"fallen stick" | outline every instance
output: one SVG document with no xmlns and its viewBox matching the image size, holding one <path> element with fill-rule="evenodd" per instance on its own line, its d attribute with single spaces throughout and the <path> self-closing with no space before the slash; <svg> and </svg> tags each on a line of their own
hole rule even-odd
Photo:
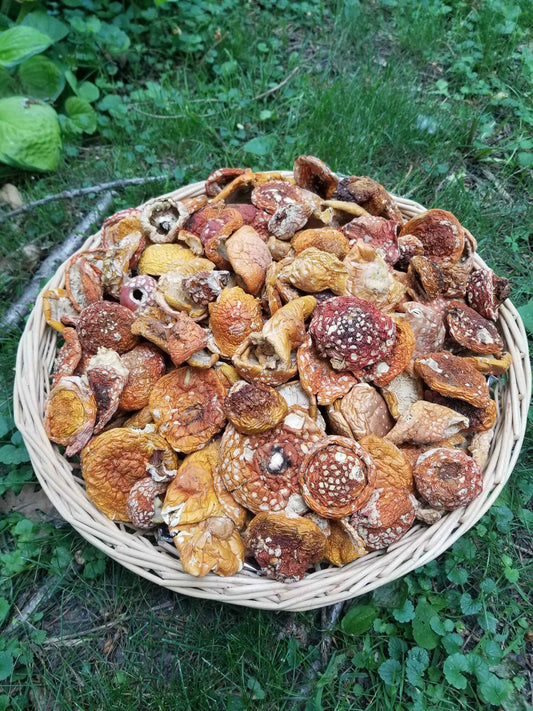
<svg viewBox="0 0 533 711">
<path fill-rule="evenodd" d="M 146 183 L 165 180 L 167 176 L 164 175 L 160 176 L 156 176 L 122 179 L 97 185 L 71 190 L 67 190 L 32 202 L 27 204 L 22 207 L 4 214 L 0 216 L 0 224 L 8 219 L 23 213 L 34 209 L 37 207 L 52 201 L 64 199 L 70 199 L 92 193 L 95 193 L 122 187 L 126 187 L 132 185 L 142 185 Z"/>
<path fill-rule="evenodd" d="M 48 278 L 54 273 L 58 266 L 74 253 L 81 245 L 86 238 L 88 230 L 95 224 L 99 222 L 102 216 L 112 204 L 113 194 L 110 190 L 100 200 L 95 207 L 75 228 L 65 241 L 48 256 L 41 264 L 21 297 L 14 302 L 0 321 L 0 330 L 8 330 L 17 324 L 26 314 L 28 306 L 34 302 L 41 288 L 41 280 Z"/>
<path fill-rule="evenodd" d="M 296 73 L 300 68 L 299 66 L 296 66 L 284 80 L 275 86 L 268 90 L 254 97 L 250 100 L 255 101 L 270 95 L 277 91 L 290 81 L 290 80 Z"/>
</svg>

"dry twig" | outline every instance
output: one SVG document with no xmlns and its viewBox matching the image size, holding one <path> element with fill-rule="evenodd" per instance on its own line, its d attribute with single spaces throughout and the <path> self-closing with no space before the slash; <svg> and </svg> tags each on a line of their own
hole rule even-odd
<svg viewBox="0 0 533 711">
<path fill-rule="evenodd" d="M 300 68 L 299 66 L 296 66 L 284 80 L 275 86 L 268 90 L 252 98 L 252 102 L 266 97 L 274 93 L 280 89 L 289 82 L 291 78 L 295 75 Z"/>
<path fill-rule="evenodd" d="M 0 216 L 0 224 L 8 219 L 36 208 L 37 207 L 52 201 L 63 199 L 70 199 L 92 193 L 96 193 L 117 188 L 133 185 L 141 185 L 152 182 L 165 180 L 168 176 L 163 175 L 159 176 L 154 176 L 134 178 L 121 179 L 114 181 L 72 190 L 66 190 L 29 203 L 22 207 L 4 214 Z"/>
</svg>

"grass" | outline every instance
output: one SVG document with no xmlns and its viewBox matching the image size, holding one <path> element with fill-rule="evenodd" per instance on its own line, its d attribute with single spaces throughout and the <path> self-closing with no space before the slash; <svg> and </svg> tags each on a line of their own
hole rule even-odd
<svg viewBox="0 0 533 711">
<path fill-rule="evenodd" d="M 238 3 L 225 0 L 217 10 L 205 1 L 164 5 L 141 32 L 130 19 L 132 42 L 123 71 L 112 74 L 109 63 L 90 69 L 100 88 L 98 132 L 90 138 L 68 140 L 59 171 L 39 176 L 6 170 L 5 179 L 14 182 L 27 200 L 120 177 L 165 174 L 161 185 L 121 190 L 113 209 L 140 203 L 152 193 L 205 177 L 215 165 L 247 164 L 261 169 L 289 167 L 298 152 L 316 154 L 340 172 L 372 175 L 396 193 L 451 210 L 478 237 L 480 253 L 497 271 L 511 276 L 513 303 L 526 306 L 533 296 L 530 226 L 532 222 L 530 159 L 532 60 L 530 47 L 533 6 L 529 3 L 394 0 L 323 2 Z M 494 506 L 468 534 L 435 561 L 373 594 L 352 601 L 335 631 L 328 660 L 319 659 L 325 624 L 320 612 L 274 614 L 176 596 L 129 573 L 88 544 L 50 512 L 26 517 L 16 510 L 34 478 L 10 418 L 10 393 L 18 333 L 2 333 L 1 458 L 4 463 L 0 489 L 11 508 L 0 523 L 0 618 L 4 625 L 0 647 L 0 709 L 74 709 L 347 709 L 414 710 L 502 708 L 506 711 L 527 711 L 533 708 L 530 683 L 532 439 L 529 431 L 515 473 Z M 51 203 L 3 225 L 0 249 L 2 311 L 23 290 L 32 273 L 26 245 L 35 245 L 41 257 L 63 240 L 95 202 L 91 197 Z M 47 595 L 23 624 L 9 625 L 42 585 Z M 253 98 L 281 83 L 298 66 L 291 80 L 265 98 Z M 300 697 L 313 664 L 318 670 L 305 694 Z"/>
</svg>

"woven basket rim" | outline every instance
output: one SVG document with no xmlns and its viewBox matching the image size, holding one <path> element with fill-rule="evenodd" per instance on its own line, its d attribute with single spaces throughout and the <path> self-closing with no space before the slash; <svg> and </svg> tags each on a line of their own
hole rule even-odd
<svg viewBox="0 0 533 711">
<path fill-rule="evenodd" d="M 224 578 L 211 573 L 201 579 L 184 573 L 173 546 L 110 520 L 93 505 L 86 495 L 82 479 L 46 436 L 43 425 L 44 402 L 49 389 L 49 374 L 53 363 L 57 334 L 45 323 L 41 297 L 45 290 L 61 286 L 64 279 L 65 262 L 43 288 L 29 317 L 18 347 L 14 387 L 14 411 L 16 424 L 26 444 L 35 473 L 44 491 L 61 516 L 87 540 L 122 565 L 140 576 L 169 589 L 186 595 L 267 610 L 301 611 L 318 608 L 361 595 L 398 578 L 436 558 L 472 527 L 491 506 L 509 478 L 517 460 L 525 433 L 531 392 L 531 374 L 526 333 L 521 318 L 509 299 L 502 305 L 498 321 L 507 349 L 514 359 L 505 381 L 498 384 L 495 393 L 499 416 L 484 475 L 483 493 L 467 506 L 449 513 L 433 526 L 415 525 L 400 541 L 383 551 L 371 553 L 341 568 L 328 567 L 312 572 L 296 583 L 280 583 L 245 569 L 235 576 Z M 203 180 L 164 194 L 180 199 L 204 194 Z M 411 199 L 394 196 L 404 217 L 409 218 L 427 209 Z M 77 253 L 94 246 L 100 238 L 100 231 L 87 239 Z M 475 266 L 488 266 L 476 253 Z"/>
</svg>

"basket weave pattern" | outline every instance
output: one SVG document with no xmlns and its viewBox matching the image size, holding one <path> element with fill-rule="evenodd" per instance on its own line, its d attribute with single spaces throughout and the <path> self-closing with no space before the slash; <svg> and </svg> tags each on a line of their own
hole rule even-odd
<svg viewBox="0 0 533 711">
<path fill-rule="evenodd" d="M 15 420 L 27 446 L 35 473 L 43 489 L 62 517 L 92 544 L 133 572 L 173 591 L 200 598 L 212 599 L 250 607 L 273 610 L 300 611 L 317 608 L 361 595 L 402 576 L 437 557 L 477 522 L 497 498 L 510 475 L 518 457 L 525 430 L 531 393 L 531 376 L 526 335 L 519 315 L 509 299 L 500 308 L 499 326 L 507 349 L 514 360 L 505 380 L 497 385 L 495 395 L 499 414 L 488 460 L 484 472 L 483 493 L 467 506 L 449 513 L 433 526 L 416 525 L 398 542 L 385 551 L 371 553 L 341 568 L 328 567 L 311 573 L 298 583 L 284 584 L 245 569 L 235 576 L 225 579 L 211 573 L 202 579 L 185 574 L 173 546 L 165 543 L 157 544 L 153 538 L 110 520 L 93 505 L 86 495 L 82 477 L 47 438 L 43 425 L 44 404 L 50 388 L 49 377 L 55 357 L 57 333 L 45 323 L 40 296 L 26 324 L 18 349 L 14 393 Z M 169 194 L 178 199 L 204 194 L 204 182 L 197 182 Z M 404 216 L 410 218 L 426 209 L 409 199 L 395 198 Z M 43 290 L 64 286 L 65 265 L 62 265 Z M 101 236 L 99 232 L 87 240 L 80 251 L 96 247 Z M 476 254 L 476 266 L 487 266 Z"/>
</svg>

